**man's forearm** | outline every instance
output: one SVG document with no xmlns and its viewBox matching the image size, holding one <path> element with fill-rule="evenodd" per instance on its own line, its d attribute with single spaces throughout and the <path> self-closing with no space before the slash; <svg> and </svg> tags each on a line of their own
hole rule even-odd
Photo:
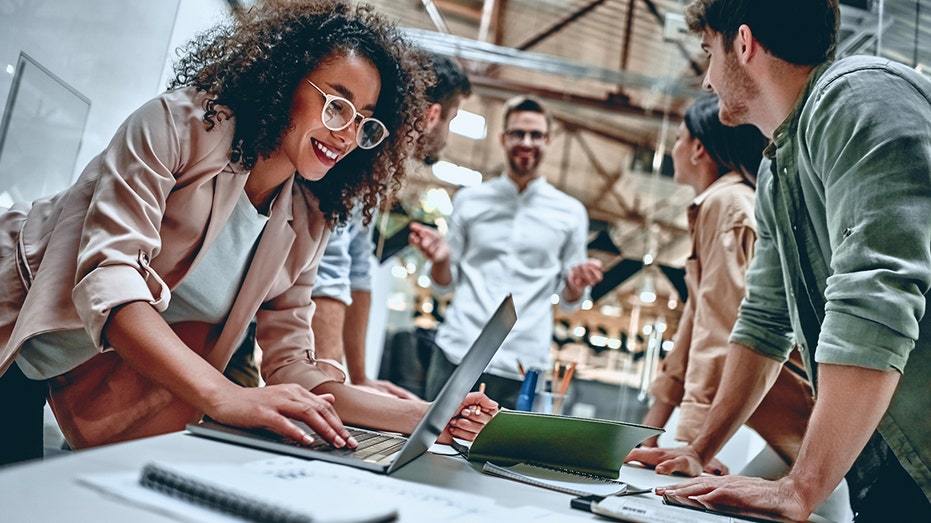
<svg viewBox="0 0 931 523">
<path fill-rule="evenodd" d="M 448 286 L 452 281 L 452 276 L 449 259 L 442 262 L 433 262 L 431 269 L 431 279 L 437 284 L 441 286 Z"/>
<path fill-rule="evenodd" d="M 654 403 L 650 407 L 642 421 L 643 425 L 662 428 L 666 425 L 677 405 L 670 404 L 658 399 L 654 399 Z M 644 446 L 658 446 L 658 435 L 646 439 L 643 443 Z"/>
<path fill-rule="evenodd" d="M 335 298 L 321 296 L 313 298 L 316 304 L 316 310 L 312 319 L 312 327 L 315 343 L 315 357 L 320 358 L 331 359 L 343 363 L 343 329 L 347 307 L 345 303 Z"/>
<path fill-rule="evenodd" d="M 317 394 L 332 393 L 335 398 L 334 405 L 343 423 L 376 429 L 393 431 L 408 434 L 412 432 L 429 407 L 429 403 L 421 400 L 405 400 L 389 396 L 375 395 L 357 387 L 335 382 L 325 382 L 311 391 Z M 372 408 L 377 402 L 378 408 Z"/>
<path fill-rule="evenodd" d="M 361 383 L 365 381 L 366 377 L 365 361 L 366 357 L 366 338 L 371 299 L 371 292 L 366 290 L 352 290 L 352 303 L 346 310 L 343 338 L 347 370 L 352 383 Z"/>
<path fill-rule="evenodd" d="M 584 295 L 585 288 L 579 289 L 574 289 L 567 283 L 563 290 L 563 299 L 568 303 L 574 303 L 578 301 Z"/>
<path fill-rule="evenodd" d="M 808 505 L 812 510 L 830 495 L 853 464 L 873 433 L 887 409 L 901 376 L 896 370 L 884 371 L 851 366 L 821 364 L 818 369 L 819 383 L 817 400 L 803 441 L 798 460 L 789 475 Z"/>
<path fill-rule="evenodd" d="M 691 445 L 701 458 L 703 464 L 711 460 L 734 434 L 746 421 L 755 410 L 774 382 L 782 366 L 780 362 L 756 352 L 748 347 L 732 343 L 727 355 L 720 385 L 702 429 Z"/>
</svg>

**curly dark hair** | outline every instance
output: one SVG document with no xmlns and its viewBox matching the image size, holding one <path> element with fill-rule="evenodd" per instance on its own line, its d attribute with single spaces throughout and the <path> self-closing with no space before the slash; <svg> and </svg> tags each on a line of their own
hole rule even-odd
<svg viewBox="0 0 931 523">
<path fill-rule="evenodd" d="M 259 157 L 266 158 L 279 147 L 282 137 L 293 125 L 290 119 L 290 107 L 295 91 L 304 78 L 323 63 L 353 53 L 368 58 L 380 75 L 381 89 L 374 113 L 389 129 L 389 137 L 378 147 L 368 150 L 357 148 L 339 162 L 319 181 L 298 180 L 316 196 L 321 210 L 331 226 L 347 222 L 354 204 L 362 205 L 365 224 L 369 223 L 384 196 L 399 189 L 408 157 L 420 154 L 421 146 L 416 138 L 423 130 L 421 110 L 425 105 L 424 90 L 434 79 L 422 66 L 424 53 L 404 39 L 394 25 L 365 4 L 354 5 L 346 0 L 264 0 L 260 5 L 239 12 L 229 23 L 219 25 L 199 35 L 178 52 L 183 54 L 175 66 L 175 76 L 168 88 L 192 86 L 211 95 L 205 106 L 204 122 L 210 130 L 215 125 L 223 106 L 237 118 L 230 159 L 248 169 L 253 168 Z"/>
</svg>

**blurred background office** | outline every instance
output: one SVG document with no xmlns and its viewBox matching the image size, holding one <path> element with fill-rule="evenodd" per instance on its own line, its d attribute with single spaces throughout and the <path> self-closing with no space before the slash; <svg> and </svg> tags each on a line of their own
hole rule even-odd
<svg viewBox="0 0 931 523">
<path fill-rule="evenodd" d="M 447 146 L 438 162 L 411 177 L 392 208 L 377 221 L 377 259 L 367 345 L 367 375 L 397 380 L 398 358 L 419 359 L 417 335 L 430 333 L 442 316 L 446 303 L 432 299 L 424 259 L 412 248 L 393 249 L 392 236 L 411 219 L 433 222 L 442 230 L 456 189 L 502 173 L 504 158 L 496 142 L 501 129 L 501 102 L 516 94 L 533 94 L 545 100 L 556 118 L 552 144 L 542 170 L 549 182 L 586 204 L 590 220 L 588 254 L 603 261 L 605 278 L 579 312 L 564 315 L 557 306 L 551 352 L 555 361 L 578 363 L 565 408 L 567 414 L 638 421 L 649 404 L 646 391 L 661 357 L 675 347 L 674 338 L 686 295 L 682 268 L 689 251 L 686 210 L 694 194 L 673 182 L 670 149 L 685 107 L 697 96 L 707 62 L 696 38 L 685 33 L 682 18 L 686 0 L 370 0 L 375 8 L 398 20 L 426 48 L 453 57 L 468 73 L 474 89 L 453 124 Z M 178 45 L 238 9 L 248 9 L 253 0 L 3 0 L 0 9 L 0 207 L 34 199 L 67 187 L 133 109 L 165 88 Z M 880 54 L 931 72 L 931 0 L 842 0 L 841 54 Z M 759 438 L 749 433 L 733 442 L 721 459 L 737 465 L 760 448 Z"/>
</svg>

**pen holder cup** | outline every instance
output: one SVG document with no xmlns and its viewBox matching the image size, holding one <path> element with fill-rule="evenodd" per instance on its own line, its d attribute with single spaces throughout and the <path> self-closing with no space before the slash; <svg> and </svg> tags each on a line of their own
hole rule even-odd
<svg viewBox="0 0 931 523">
<path fill-rule="evenodd" d="M 566 400 L 567 395 L 550 392 L 537 392 L 534 398 L 532 409 L 533 412 L 548 414 L 562 415 Z"/>
</svg>

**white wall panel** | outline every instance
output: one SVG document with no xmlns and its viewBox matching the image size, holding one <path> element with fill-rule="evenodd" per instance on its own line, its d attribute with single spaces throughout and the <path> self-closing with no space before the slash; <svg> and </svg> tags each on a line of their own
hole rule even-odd
<svg viewBox="0 0 931 523">
<path fill-rule="evenodd" d="M 0 3 L 0 108 L 5 107 L 19 53 L 23 51 L 92 102 L 72 178 L 76 177 L 87 162 L 105 146 L 116 129 L 129 113 L 163 89 L 168 77 L 166 73 L 175 48 L 201 29 L 206 28 L 228 11 L 228 3 L 222 0 L 9 0 Z"/>
</svg>

